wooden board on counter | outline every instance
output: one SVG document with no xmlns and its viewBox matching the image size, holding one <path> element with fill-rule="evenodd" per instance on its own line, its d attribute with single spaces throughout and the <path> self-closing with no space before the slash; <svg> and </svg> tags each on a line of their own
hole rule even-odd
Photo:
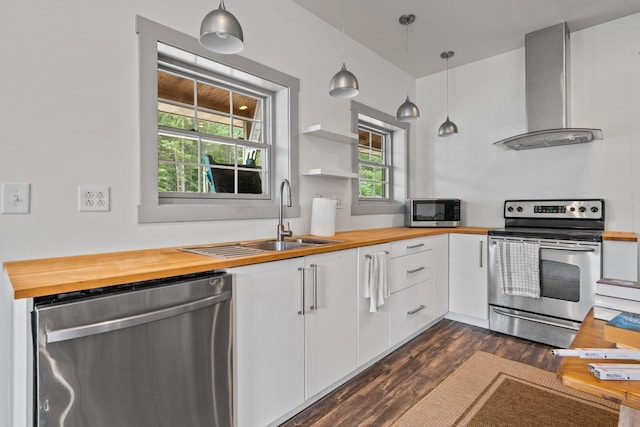
<svg viewBox="0 0 640 427">
<path fill-rule="evenodd" d="M 421 228 L 393 227 L 389 228 L 350 231 L 338 233 L 330 238 L 341 241 L 341 243 L 276 252 L 230 259 L 221 259 L 184 252 L 176 248 L 167 248 L 132 251 L 7 262 L 3 265 L 14 291 L 14 298 L 19 299 L 76 291 L 207 271 L 223 269 L 321 253 L 425 236 L 452 233 L 486 234 L 490 228 L 472 227 L 444 228 Z M 223 245 L 236 242 L 219 242 L 208 245 L 191 245 L 191 247 L 202 246 Z"/>
<path fill-rule="evenodd" d="M 593 359 L 583 359 L 576 357 L 564 357 L 557 371 L 564 384 L 573 388 L 595 395 L 616 401 L 631 408 L 640 409 L 640 381 L 600 380 L 589 371 L 588 364 L 601 361 Z M 580 329 L 572 343 L 570 348 L 616 348 L 615 343 L 604 341 L 604 326 L 606 322 L 602 320 L 594 319 L 592 310 L 584 320 Z M 615 360 L 607 359 L 605 363 L 634 363 L 628 360 Z"/>
<path fill-rule="evenodd" d="M 633 232 L 626 232 L 608 231 L 603 232 L 603 240 L 621 241 L 628 242 L 637 242 L 637 234 Z"/>
</svg>

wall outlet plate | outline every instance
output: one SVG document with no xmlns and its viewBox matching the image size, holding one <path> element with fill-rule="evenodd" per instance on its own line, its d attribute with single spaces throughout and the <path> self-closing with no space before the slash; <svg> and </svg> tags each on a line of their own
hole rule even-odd
<svg viewBox="0 0 640 427">
<path fill-rule="evenodd" d="M 3 182 L 1 186 L 1 195 L 0 212 L 3 214 L 28 214 L 30 209 L 30 183 L 5 183 Z"/>
<path fill-rule="evenodd" d="M 110 210 L 110 190 L 108 186 L 78 186 L 78 210 L 81 212 L 105 212 Z"/>
</svg>

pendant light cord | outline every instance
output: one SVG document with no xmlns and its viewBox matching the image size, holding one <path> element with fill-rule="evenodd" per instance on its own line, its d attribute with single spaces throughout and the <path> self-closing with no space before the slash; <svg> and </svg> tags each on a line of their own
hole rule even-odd
<svg viewBox="0 0 640 427">
<path fill-rule="evenodd" d="M 409 22 L 405 22 L 406 30 L 406 88 L 407 96 L 408 98 L 409 78 Z"/>
<path fill-rule="evenodd" d="M 449 58 L 447 55 L 446 62 L 446 95 L 447 115 L 447 119 L 449 116 L 449 84 L 448 65 Z"/>
<path fill-rule="evenodd" d="M 341 38 L 342 44 L 342 59 L 344 63 L 345 57 L 345 18 L 344 14 L 345 6 L 345 1 L 347 0 L 342 0 L 341 10 L 342 30 L 342 40 Z"/>
</svg>

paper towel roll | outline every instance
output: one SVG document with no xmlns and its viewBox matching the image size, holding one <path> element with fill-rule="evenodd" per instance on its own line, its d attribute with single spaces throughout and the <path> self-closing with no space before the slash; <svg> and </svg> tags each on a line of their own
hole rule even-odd
<svg viewBox="0 0 640 427">
<path fill-rule="evenodd" d="M 336 200 L 333 200 L 325 198 L 314 198 L 312 201 L 311 224 L 311 229 L 310 234 L 316 236 L 334 236 L 335 230 Z"/>
</svg>

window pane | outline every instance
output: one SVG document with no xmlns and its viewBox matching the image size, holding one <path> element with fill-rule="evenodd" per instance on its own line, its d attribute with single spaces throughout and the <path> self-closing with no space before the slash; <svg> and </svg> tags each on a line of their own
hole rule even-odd
<svg viewBox="0 0 640 427">
<path fill-rule="evenodd" d="M 235 92 L 233 94 L 233 115 L 258 120 L 262 120 L 262 100 L 258 98 L 253 97 Z"/>
<path fill-rule="evenodd" d="M 209 134 L 220 136 L 230 137 L 230 121 L 229 117 L 211 112 L 199 110 L 198 113 L 198 131 Z"/>
<path fill-rule="evenodd" d="M 255 142 L 262 142 L 262 125 L 260 122 L 256 122 L 245 120 L 235 119 L 233 126 L 233 136 L 234 138 L 247 140 Z"/>
<path fill-rule="evenodd" d="M 384 155 L 385 151 L 385 135 L 376 133 L 363 129 L 359 129 L 358 148 L 358 156 L 360 160 L 381 164 L 385 164 L 386 160 Z"/>
<path fill-rule="evenodd" d="M 228 114 L 230 111 L 230 91 L 226 89 L 200 82 L 197 83 L 198 106 L 208 109 Z"/>
<path fill-rule="evenodd" d="M 248 170 L 243 168 L 243 169 L 238 170 L 238 193 L 247 194 L 262 194 L 262 189 L 263 175 L 264 171 L 256 170 Z"/>
<path fill-rule="evenodd" d="M 170 104 L 159 102 L 158 105 L 158 125 L 180 129 L 193 130 L 194 128 L 194 110 L 187 108 Z"/>
<path fill-rule="evenodd" d="M 198 144 L 196 140 L 165 135 L 159 135 L 158 148 L 158 154 L 159 160 L 164 161 L 198 163 Z"/>
<path fill-rule="evenodd" d="M 158 98 L 173 101 L 179 103 L 190 105 L 194 105 L 194 80 L 186 78 L 162 71 L 158 71 Z"/>
<path fill-rule="evenodd" d="M 199 192 L 199 167 L 195 166 L 180 164 L 175 164 L 163 163 L 161 162 L 158 167 L 158 181 L 159 191 L 164 192 Z"/>
<path fill-rule="evenodd" d="M 202 151 L 203 155 L 210 155 L 213 162 L 220 165 L 235 166 L 236 148 L 234 144 L 229 144 L 218 142 L 206 141 L 202 140 Z"/>
</svg>

